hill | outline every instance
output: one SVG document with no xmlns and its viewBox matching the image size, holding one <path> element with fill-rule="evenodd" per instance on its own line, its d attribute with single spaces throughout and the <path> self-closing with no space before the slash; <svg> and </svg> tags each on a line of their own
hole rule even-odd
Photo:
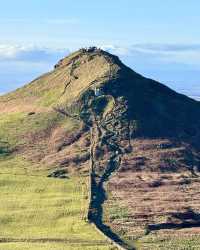
<svg viewBox="0 0 200 250">
<path fill-rule="evenodd" d="M 124 65 L 117 57 L 99 49 L 91 48 L 80 50 L 63 59 L 56 64 L 53 71 L 40 77 L 24 87 L 4 96 L 0 97 L 0 151 L 2 164 L 10 160 L 13 167 L 2 167 L 1 171 L 7 171 L 10 175 L 18 165 L 17 171 L 24 171 L 27 176 L 33 172 L 43 176 L 66 178 L 66 182 L 77 183 L 73 178 L 83 178 L 89 180 L 88 193 L 88 212 L 86 216 L 89 222 L 95 224 L 97 228 L 119 245 L 127 249 L 182 249 L 189 246 L 194 247 L 199 244 L 200 240 L 198 236 L 200 223 L 198 198 L 200 159 L 199 155 L 200 145 L 199 141 L 200 131 L 200 103 L 190 98 L 175 92 L 164 85 L 150 79 L 145 78 Z M 80 229 L 76 234 L 83 234 Z M 10 222 L 6 223 L 10 227 Z"/>
</svg>

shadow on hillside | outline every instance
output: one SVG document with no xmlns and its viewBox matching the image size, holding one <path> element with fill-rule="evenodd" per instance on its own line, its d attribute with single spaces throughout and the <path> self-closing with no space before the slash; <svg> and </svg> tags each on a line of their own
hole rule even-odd
<svg viewBox="0 0 200 250">
<path fill-rule="evenodd" d="M 6 156 L 10 154 L 11 152 L 10 146 L 8 142 L 6 141 L 0 141 L 0 156 Z"/>
<path fill-rule="evenodd" d="M 151 224 L 147 226 L 147 234 L 153 231 L 168 229 L 180 229 L 196 227 L 200 227 L 200 213 L 197 213 L 192 210 L 193 209 L 188 209 L 188 211 L 181 213 L 172 213 L 170 218 L 168 219 L 172 221 L 170 223 L 170 221 L 165 223 L 155 224 Z M 177 222 L 173 222 L 174 219 Z"/>
</svg>

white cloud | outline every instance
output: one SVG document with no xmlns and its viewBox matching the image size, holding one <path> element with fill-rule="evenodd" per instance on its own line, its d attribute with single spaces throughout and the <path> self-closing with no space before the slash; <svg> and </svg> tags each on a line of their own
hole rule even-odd
<svg viewBox="0 0 200 250">
<path fill-rule="evenodd" d="M 102 45 L 104 46 L 99 46 L 100 48 L 114 54 L 118 54 L 116 55 L 121 56 L 129 55 L 130 49 L 129 47 L 123 47 L 112 45 Z"/>
<path fill-rule="evenodd" d="M 128 47 L 122 46 L 108 45 L 98 46 L 103 49 L 117 55 L 122 58 L 127 58 L 134 63 L 138 64 L 143 63 L 143 64 L 148 63 L 156 65 L 173 63 L 189 65 L 200 66 L 200 44 L 185 45 L 169 44 L 135 44 L 137 45 L 127 46 Z M 61 58 L 68 55 L 70 53 L 70 49 L 56 49 L 41 47 L 33 45 L 24 46 L 20 45 L 14 45 L 0 44 L 0 62 L 5 61 L 10 61 L 15 62 L 17 61 L 37 63 L 42 62 L 55 62 Z M 64 22 L 65 19 L 54 20 L 52 21 L 60 22 Z"/>
<path fill-rule="evenodd" d="M 48 61 L 46 62 L 53 61 L 61 59 L 60 58 L 69 54 L 69 50 L 67 49 L 57 49 L 45 48 L 32 45 L 26 46 L 14 45 L 10 45 L 0 44 L 0 61 L 14 61 L 12 62 L 18 61 L 37 62 L 43 62 Z"/>
<path fill-rule="evenodd" d="M 133 62 L 133 63 L 140 64 L 140 63 L 147 64 L 149 63 L 155 65 L 163 64 L 163 65 L 172 63 L 175 64 L 182 64 L 196 67 L 200 68 L 200 44 L 137 44 L 125 47 L 121 47 L 112 45 L 99 46 L 109 52 L 117 55 L 123 58 L 127 58 Z"/>
</svg>

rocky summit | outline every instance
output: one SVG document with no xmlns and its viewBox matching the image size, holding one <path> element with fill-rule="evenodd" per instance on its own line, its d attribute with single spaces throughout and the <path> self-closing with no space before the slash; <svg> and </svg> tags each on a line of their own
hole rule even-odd
<svg viewBox="0 0 200 250">
<path fill-rule="evenodd" d="M 126 249 L 175 249 L 185 242 L 189 242 L 195 246 L 200 240 L 199 234 L 200 230 L 200 174 L 200 103 L 186 96 L 177 93 L 159 82 L 146 78 L 124 65 L 118 57 L 100 49 L 93 47 L 86 49 L 81 49 L 58 62 L 52 71 L 38 78 L 26 86 L 4 96 L 0 97 L 0 154 L 4 157 L 22 157 L 31 164 L 27 171 L 31 171 L 39 166 L 48 173 L 49 178 L 63 178 L 67 182 L 70 177 L 78 175 L 88 177 L 88 203 L 87 220 L 91 223 L 117 246 Z"/>
</svg>

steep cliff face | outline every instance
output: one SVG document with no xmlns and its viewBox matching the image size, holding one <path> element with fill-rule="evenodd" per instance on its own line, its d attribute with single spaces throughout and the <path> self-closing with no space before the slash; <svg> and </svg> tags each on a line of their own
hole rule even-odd
<svg viewBox="0 0 200 250">
<path fill-rule="evenodd" d="M 12 93 L 0 98 L 0 112 L 2 117 L 6 115 L 7 121 L 1 124 L 5 132 L 0 135 L 10 145 L 11 153 L 22 154 L 33 161 L 39 162 L 46 166 L 58 169 L 51 176 L 59 176 L 59 170 L 72 173 L 78 171 L 83 174 L 89 173 L 91 177 L 91 199 L 88 217 L 94 223 L 110 237 L 121 244 L 131 247 L 137 241 L 144 245 L 146 238 L 156 233 L 165 240 L 176 236 L 175 229 L 182 228 L 181 236 L 189 237 L 191 230 L 198 231 L 198 214 L 200 207 L 193 199 L 198 200 L 198 194 L 200 162 L 199 152 L 200 148 L 200 103 L 178 93 L 155 81 L 143 77 L 124 65 L 117 57 L 99 49 L 90 49 L 82 49 L 61 60 L 55 67 L 53 71 L 37 79 L 28 85 Z M 14 134 L 10 133 L 13 124 L 21 125 L 27 129 L 16 130 Z M 4 138 L 5 133 L 10 136 Z M 155 245 L 158 239 L 155 237 Z"/>
</svg>

